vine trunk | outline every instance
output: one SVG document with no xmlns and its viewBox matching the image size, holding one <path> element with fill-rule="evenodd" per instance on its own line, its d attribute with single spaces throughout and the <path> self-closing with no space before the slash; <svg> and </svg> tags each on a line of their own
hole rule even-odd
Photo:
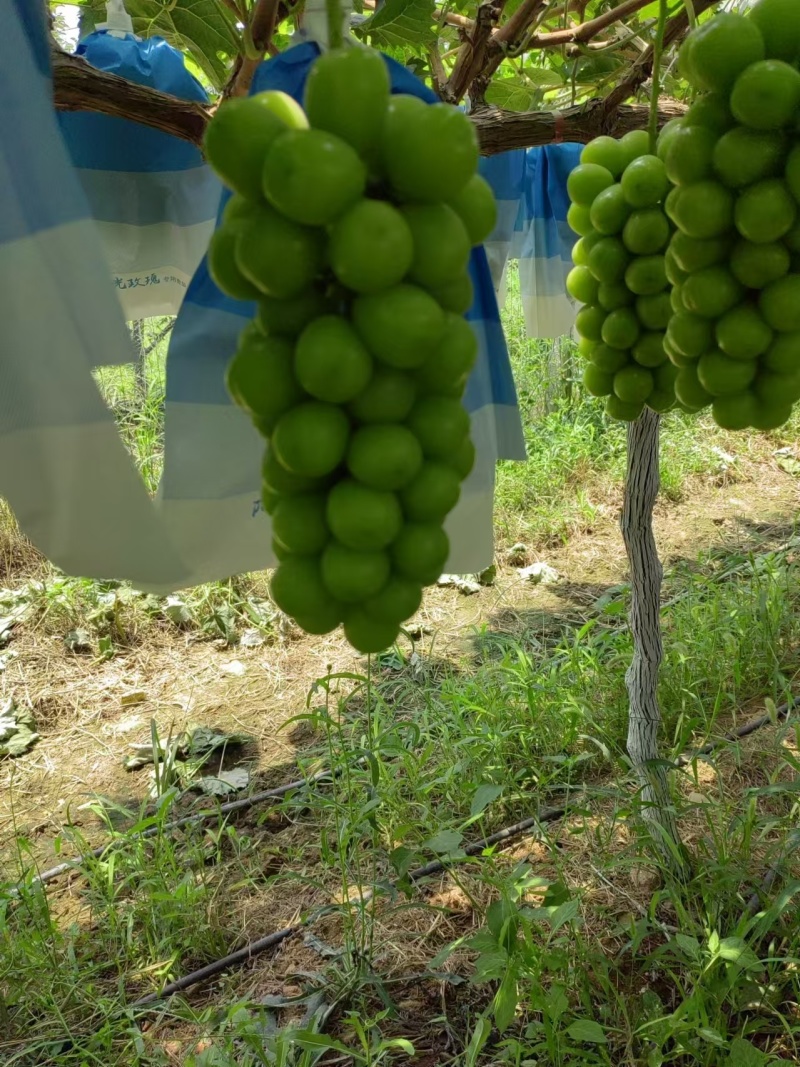
<svg viewBox="0 0 800 1067">
<path fill-rule="evenodd" d="M 666 764 L 659 758 L 659 733 L 661 717 L 658 695 L 658 676 L 663 653 L 660 620 L 660 593 L 663 573 L 654 538 L 652 520 L 654 507 L 660 486 L 659 459 L 660 416 L 646 407 L 641 416 L 627 428 L 627 463 L 622 530 L 630 567 L 631 585 L 630 624 L 634 647 L 632 661 L 626 673 L 629 706 L 628 753 L 641 786 L 640 797 L 643 815 L 659 854 L 674 875 L 686 875 L 685 854 L 680 841 L 676 816 L 670 793 Z"/>
</svg>

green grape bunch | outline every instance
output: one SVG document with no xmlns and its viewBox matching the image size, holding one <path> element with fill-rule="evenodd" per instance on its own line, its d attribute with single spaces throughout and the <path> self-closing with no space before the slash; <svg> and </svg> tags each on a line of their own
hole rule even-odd
<svg viewBox="0 0 800 1067">
<path fill-rule="evenodd" d="M 662 153 L 673 189 L 665 205 L 676 230 L 667 255 L 676 313 L 667 328 L 666 347 L 680 369 L 674 389 L 685 406 L 696 411 L 710 406 L 715 421 L 724 428 L 769 430 L 786 423 L 800 394 L 800 117 L 800 5 L 791 0 L 760 0 L 747 15 L 720 13 L 696 28 L 685 40 L 678 59 L 683 76 L 701 93 L 683 117 L 662 131 Z"/>
<path fill-rule="evenodd" d="M 681 75 L 700 93 L 684 115 L 666 124 L 659 135 L 655 157 L 648 155 L 647 135 L 637 130 L 617 141 L 604 136 L 587 145 L 568 182 L 572 203 L 568 218 L 579 237 L 567 289 L 582 305 L 576 323 L 587 365 L 583 378 L 588 392 L 607 397 L 607 412 L 618 418 L 633 419 L 645 403 L 660 412 L 675 404 L 689 413 L 709 408 L 721 428 L 770 430 L 785 424 L 800 396 L 800 7 L 794 0 L 759 0 L 746 15 L 721 12 L 690 32 L 678 56 Z"/>
<path fill-rule="evenodd" d="M 674 385 L 679 371 L 669 358 L 664 339 L 672 311 L 666 256 L 673 228 L 664 208 L 670 186 L 663 160 L 651 153 L 648 133 L 636 130 L 617 140 L 603 135 L 586 145 L 566 184 L 571 201 L 567 222 L 580 237 L 573 249 L 574 266 L 567 278 L 567 291 L 581 306 L 576 317 L 576 328 L 580 338 L 579 349 L 586 362 L 582 380 L 589 394 L 606 398 L 606 413 L 625 422 L 637 419 L 646 404 L 656 412 L 668 412 L 676 403 Z"/>
<path fill-rule="evenodd" d="M 473 124 L 456 108 L 391 93 L 388 69 L 380 53 L 356 45 L 324 53 L 311 68 L 302 105 L 275 90 L 224 103 L 208 127 L 204 146 L 210 163 L 233 191 L 208 250 L 209 273 L 221 290 L 239 300 L 258 301 L 256 318 L 245 327 L 227 371 L 227 388 L 267 441 L 262 467 L 262 501 L 271 518 L 274 552 L 279 562 L 270 586 L 276 604 L 310 634 L 327 634 L 342 624 L 351 646 L 365 654 L 391 646 L 402 623 L 419 609 L 423 587 L 437 581 L 450 551 L 444 524 L 476 459 L 462 394 L 477 357 L 477 339 L 465 316 L 474 299 L 468 267 L 471 252 L 495 227 L 496 207 L 490 187 L 477 173 L 479 153 Z"/>
</svg>

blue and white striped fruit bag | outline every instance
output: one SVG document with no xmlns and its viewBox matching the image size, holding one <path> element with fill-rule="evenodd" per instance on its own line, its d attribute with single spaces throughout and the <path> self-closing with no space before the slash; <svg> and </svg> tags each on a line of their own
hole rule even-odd
<svg viewBox="0 0 800 1067">
<path fill-rule="evenodd" d="M 497 221 L 493 232 L 484 244 L 494 284 L 502 303 L 504 299 L 506 273 L 512 242 L 521 213 L 521 206 L 524 194 L 527 169 L 527 150 L 519 149 L 481 158 L 479 172 L 492 188 L 497 204 Z"/>
<path fill-rule="evenodd" d="M 91 367 L 131 360 L 130 342 L 111 287 L 95 228 L 60 134 L 54 110 L 44 5 L 26 0 L 7 0 L 0 8 L 0 277 L 0 495 L 8 501 L 23 531 L 44 554 L 68 573 L 101 578 L 128 578 L 142 587 L 162 588 L 184 584 L 187 574 L 170 543 L 156 509 L 120 439 L 113 417 L 100 396 Z"/>
<path fill-rule="evenodd" d="M 565 143 L 503 153 L 482 161 L 481 172 L 493 187 L 500 206 L 497 226 L 487 243 L 495 286 L 500 293 L 504 292 L 505 271 L 508 261 L 518 260 L 521 301 L 528 334 L 532 337 L 556 337 L 571 333 L 577 308 L 566 292 L 566 276 L 571 268 L 571 253 L 576 237 L 565 220 L 569 203 L 566 186 L 567 177 L 579 160 L 582 145 Z"/>
<path fill-rule="evenodd" d="M 196 147 L 181 139 L 127 120 L 89 112 L 68 112 L 59 115 L 62 132 L 100 233 L 112 280 L 127 319 L 139 319 L 162 314 L 176 314 L 213 231 L 222 187 Z M 103 30 L 89 34 L 78 46 L 77 53 L 94 67 L 187 100 L 207 102 L 205 89 L 186 68 L 181 53 L 157 36 L 142 40 L 131 34 L 120 35 Z"/>
<path fill-rule="evenodd" d="M 191 565 L 193 583 L 274 565 L 269 518 L 260 504 L 262 441 L 245 414 L 231 402 L 224 384 L 225 367 L 236 347 L 238 335 L 255 313 L 255 305 L 226 298 L 211 281 L 204 258 L 193 279 L 173 331 L 167 361 L 165 464 L 159 499 L 172 536 Z M 489 266 L 483 249 L 473 251 L 470 270 L 477 298 L 468 316 L 479 339 L 479 358 L 466 392 L 465 403 L 472 417 L 472 435 L 477 451 L 475 468 L 463 486 L 461 499 L 445 525 L 451 541 L 450 572 L 474 572 L 489 565 L 493 557 L 493 496 L 496 460 L 526 458 L 516 395 Z M 308 71 L 320 52 L 316 44 L 307 40 L 259 66 L 251 92 L 278 89 L 301 101 Z M 431 103 L 436 99 L 414 75 L 387 57 L 394 92 L 413 94 Z"/>
</svg>

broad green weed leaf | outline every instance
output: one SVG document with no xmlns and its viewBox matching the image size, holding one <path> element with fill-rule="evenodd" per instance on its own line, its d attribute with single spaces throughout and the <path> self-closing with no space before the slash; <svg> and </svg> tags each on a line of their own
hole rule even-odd
<svg viewBox="0 0 800 1067">
<path fill-rule="evenodd" d="M 741 937 L 729 937 L 721 940 L 716 955 L 727 961 L 735 964 L 743 970 L 759 969 L 760 964 L 759 960 L 755 953 Z"/>
<path fill-rule="evenodd" d="M 502 794 L 503 790 L 502 786 L 490 784 L 483 784 L 477 788 L 473 796 L 470 808 L 470 815 L 474 817 L 482 812 L 495 800 Z"/>
<path fill-rule="evenodd" d="M 505 1031 L 513 1020 L 516 1013 L 517 1003 L 517 984 L 515 971 L 510 968 L 504 976 L 493 1002 L 493 1011 L 496 1024 L 501 1033 Z"/>
<path fill-rule="evenodd" d="M 454 851 L 459 848 L 463 839 L 463 835 L 457 831 L 451 830 L 441 830 L 424 843 L 425 847 L 438 854 L 446 854 Z"/>
<path fill-rule="evenodd" d="M 607 1041 L 604 1030 L 600 1024 L 591 1020 L 577 1020 L 568 1027 L 566 1032 L 573 1040 L 587 1043 L 600 1044 L 606 1044 Z"/>
<path fill-rule="evenodd" d="M 738 1037 L 732 1041 L 724 1067 L 763 1067 L 768 1058 L 766 1054 L 754 1046 L 746 1039 Z"/>
</svg>

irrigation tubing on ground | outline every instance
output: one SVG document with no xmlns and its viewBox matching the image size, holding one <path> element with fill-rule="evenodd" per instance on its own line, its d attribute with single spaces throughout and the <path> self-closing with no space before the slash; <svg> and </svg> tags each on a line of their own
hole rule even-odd
<svg viewBox="0 0 800 1067">
<path fill-rule="evenodd" d="M 11 895 L 18 895 L 21 890 L 29 885 L 46 884 L 67 873 L 76 870 L 80 864 L 91 858 L 100 858 L 110 849 L 121 846 L 125 842 L 138 839 L 148 838 L 161 834 L 169 833 L 186 826 L 206 821 L 257 805 L 266 801 L 280 798 L 295 790 L 303 789 L 336 776 L 342 772 L 323 770 L 307 778 L 299 779 L 278 787 L 256 793 L 244 798 L 224 803 L 213 809 L 193 813 L 161 825 L 156 825 L 127 834 L 123 832 L 117 837 L 90 851 L 47 870 L 33 878 L 30 883 L 19 883 L 10 890 Z"/>
<path fill-rule="evenodd" d="M 127 841 L 154 836 L 160 833 L 168 833 L 188 825 L 210 820 L 220 816 L 251 807 L 268 800 L 281 797 L 297 789 L 301 789 L 338 775 L 340 771 L 331 772 L 324 770 L 308 778 L 296 780 L 285 785 L 220 805 L 216 808 L 191 814 L 163 825 L 150 827 L 145 830 L 122 835 L 80 856 L 49 869 L 32 879 L 30 885 L 44 885 L 71 871 L 76 870 L 85 859 L 102 857 L 105 852 Z M 677 769 L 687 766 L 698 757 L 710 754 L 724 744 L 740 740 L 772 722 L 774 718 L 785 719 L 791 710 L 800 703 L 800 698 L 794 698 L 779 707 L 775 713 L 758 716 L 737 729 L 726 734 L 689 754 L 677 758 L 672 769 Z M 20 883 L 9 891 L 11 896 L 16 896 L 24 886 Z"/>
<path fill-rule="evenodd" d="M 149 994 L 131 1003 L 129 1009 L 143 1009 L 240 965 L 296 935 L 331 909 L 327 906 L 293 925 L 283 928 L 253 942 L 165 986 L 160 992 Z M 686 766 L 699 756 L 708 755 L 724 744 L 742 739 L 777 719 L 784 719 L 800 700 L 794 698 L 778 708 L 775 713 L 759 716 L 688 755 L 679 757 L 674 764 L 675 768 Z M 330 776 L 329 772 L 322 771 L 313 776 L 221 806 L 213 812 L 197 813 L 161 828 L 165 830 L 214 817 L 220 814 L 250 806 L 264 800 L 283 795 L 294 789 L 302 788 Z M 479 841 L 466 846 L 463 851 L 468 855 L 474 855 L 493 845 L 513 839 L 540 824 L 558 820 L 567 813 L 566 806 L 546 810 L 537 816 L 530 817 L 500 830 Z M 407 877 L 409 881 L 415 882 L 445 870 L 449 864 L 448 859 L 439 859 L 410 871 Z M 37 880 L 42 882 L 72 868 L 74 864 L 68 863 L 44 873 Z M 131 836 L 149 836 L 160 829 L 155 827 Z M 115 842 L 111 843 L 91 853 L 98 856 Z M 368 901 L 373 894 L 371 890 L 361 897 L 362 902 Z"/>
<path fill-rule="evenodd" d="M 241 965 L 256 956 L 282 943 L 312 924 L 323 915 L 330 912 L 331 906 L 325 906 L 295 924 L 274 932 L 247 945 L 165 986 L 160 992 L 148 994 L 129 1005 L 129 1009 L 142 1009 L 172 996 L 223 972 Z M 463 852 L 467 855 L 475 855 L 494 845 L 520 836 L 528 830 L 544 823 L 556 821 L 564 816 L 568 810 L 566 806 L 546 809 L 537 816 L 530 817 L 497 831 L 481 840 L 465 846 Z M 445 858 L 430 862 L 409 872 L 407 876 L 409 881 L 416 882 L 445 870 L 451 863 Z M 371 889 L 357 898 L 363 903 L 368 902 L 374 894 Z"/>
<path fill-rule="evenodd" d="M 766 875 L 760 886 L 749 899 L 745 914 L 748 918 L 753 917 L 762 905 L 762 901 L 770 892 L 776 880 L 782 873 L 786 863 L 790 857 L 800 846 L 800 831 L 796 830 L 789 835 L 778 859 L 768 870 Z"/>
<path fill-rule="evenodd" d="M 777 708 L 775 712 L 763 714 L 749 721 L 738 728 L 725 734 L 720 738 L 703 746 L 692 753 L 678 757 L 673 765 L 673 769 L 681 768 L 687 766 L 700 756 L 709 755 L 726 743 L 735 742 L 744 738 L 775 721 L 784 720 L 789 714 L 800 702 L 800 698 L 793 698 Z"/>
</svg>

